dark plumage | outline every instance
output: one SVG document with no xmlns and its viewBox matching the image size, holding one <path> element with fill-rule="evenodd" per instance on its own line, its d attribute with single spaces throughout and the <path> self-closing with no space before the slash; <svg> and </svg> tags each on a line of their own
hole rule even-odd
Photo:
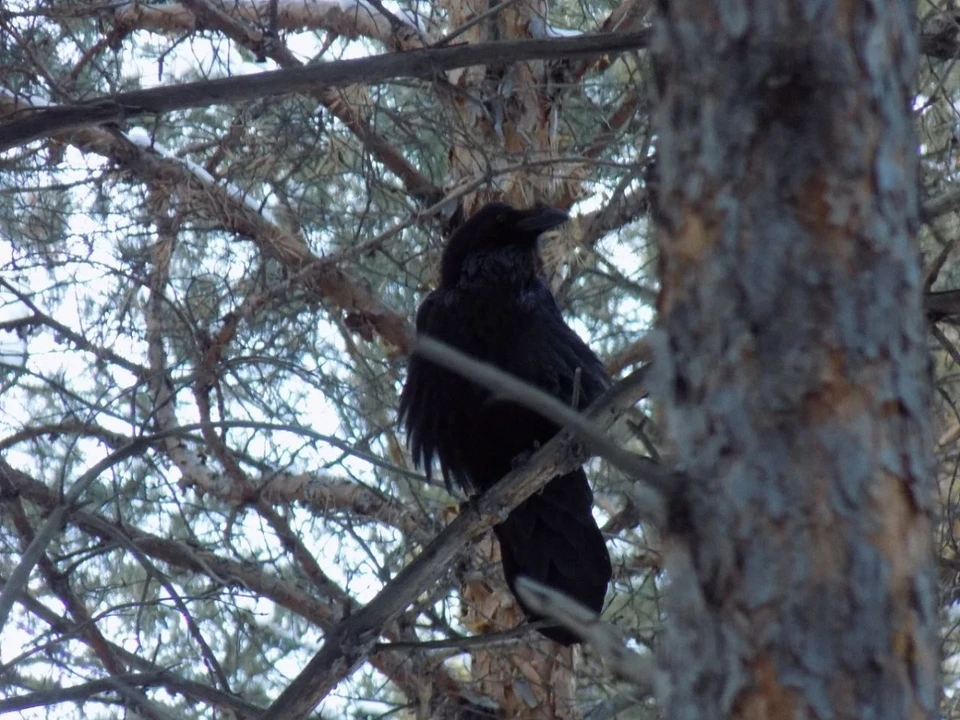
<svg viewBox="0 0 960 720">
<path fill-rule="evenodd" d="M 417 313 L 417 332 L 440 340 L 494 365 L 571 404 L 576 372 L 580 368 L 579 408 L 587 407 L 610 383 L 600 360 L 565 323 L 552 294 L 538 274 L 537 237 L 567 220 L 565 212 L 549 208 L 521 210 L 493 202 L 478 210 L 451 238 L 443 251 L 440 286 L 426 297 Z M 510 471 L 516 462 L 556 435 L 560 427 L 536 413 L 496 397 L 487 390 L 416 355 L 411 359 L 400 401 L 400 420 L 405 424 L 414 461 L 430 475 L 431 461 L 437 457 L 448 488 L 453 478 L 472 496 L 484 491 Z M 522 574 L 563 592 L 599 613 L 611 574 L 611 566 L 604 539 L 592 515 L 592 494 L 582 469 L 552 479 L 543 489 L 519 506 L 495 530 L 501 546 L 504 574 L 513 592 L 516 577 Z M 542 634 L 565 645 L 578 641 L 574 635 L 559 627 L 542 628 Z M 524 607 L 529 619 L 539 618 Z"/>
</svg>

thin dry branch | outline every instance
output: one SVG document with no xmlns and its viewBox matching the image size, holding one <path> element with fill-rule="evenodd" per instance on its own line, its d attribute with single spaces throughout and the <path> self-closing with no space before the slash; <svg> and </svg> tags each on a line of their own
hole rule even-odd
<svg viewBox="0 0 960 720">
<path fill-rule="evenodd" d="M 126 673 L 65 687 L 55 686 L 51 689 L 42 690 L 22 695 L 0 699 L 0 714 L 24 711 L 33 708 L 45 708 L 48 713 L 53 706 L 64 703 L 80 703 L 90 700 L 93 696 L 117 690 L 117 684 L 125 685 L 130 689 L 163 686 L 163 672 L 148 672 L 146 673 Z"/>
<path fill-rule="evenodd" d="M 600 456 L 635 480 L 643 483 L 653 490 L 642 509 L 648 517 L 659 523 L 663 516 L 662 500 L 676 489 L 676 478 L 657 463 L 624 449 L 609 439 L 598 424 L 546 392 L 503 371 L 491 364 L 476 360 L 448 345 L 433 339 L 421 336 L 417 338 L 414 348 L 416 353 L 473 381 L 496 393 L 497 397 L 510 400 L 535 411 L 574 432 L 593 454 Z M 644 376 L 647 368 L 642 368 L 633 374 Z M 611 417 L 606 419 L 611 423 L 617 418 Z"/>
</svg>

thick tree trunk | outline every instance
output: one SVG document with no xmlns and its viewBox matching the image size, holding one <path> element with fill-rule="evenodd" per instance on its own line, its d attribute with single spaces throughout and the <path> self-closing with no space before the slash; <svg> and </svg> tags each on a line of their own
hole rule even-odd
<svg viewBox="0 0 960 720">
<path fill-rule="evenodd" d="M 665 652 L 670 680 L 665 716 L 673 718 L 932 718 L 938 694 L 936 618 L 930 523 L 932 495 L 927 371 L 918 254 L 910 235 L 916 216 L 915 145 L 910 107 L 917 44 L 909 6 L 892 1 L 850 3 L 777 0 L 749 5 L 725 1 L 672 0 L 660 9 L 654 46 L 659 89 L 659 217 L 662 228 L 661 341 L 657 365 L 668 435 L 693 484 L 672 512 L 673 547 L 667 565 L 672 584 Z"/>
</svg>

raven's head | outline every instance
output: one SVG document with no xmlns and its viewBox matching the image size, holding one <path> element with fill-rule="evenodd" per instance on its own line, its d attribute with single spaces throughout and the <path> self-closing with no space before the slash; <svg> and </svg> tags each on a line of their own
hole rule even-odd
<svg viewBox="0 0 960 720">
<path fill-rule="evenodd" d="M 514 247 L 529 250 L 532 258 L 540 235 L 568 221 L 567 212 L 546 206 L 520 210 L 505 203 L 493 202 L 485 205 L 476 212 L 453 234 L 443 251 L 441 274 L 441 285 L 448 287 L 456 284 L 465 261 L 473 254 L 496 252 L 499 248 Z"/>
</svg>

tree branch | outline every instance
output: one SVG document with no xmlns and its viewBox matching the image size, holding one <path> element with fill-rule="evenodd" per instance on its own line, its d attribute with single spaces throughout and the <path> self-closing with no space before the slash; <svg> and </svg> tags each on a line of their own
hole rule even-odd
<svg viewBox="0 0 960 720">
<path fill-rule="evenodd" d="M 27 694 L 0 699 L 0 714 L 22 711 L 37 707 L 49 708 L 58 704 L 70 702 L 82 703 L 101 693 L 118 692 L 117 684 L 133 688 L 139 688 L 163 685 L 163 672 L 147 672 L 145 673 L 127 673 L 66 687 L 54 687 L 53 689 L 38 691 Z"/>
<path fill-rule="evenodd" d="M 378 40 L 390 49 L 407 50 L 420 46 L 418 29 L 412 24 L 392 13 L 377 12 L 373 7 L 362 2 L 351 3 L 339 0 L 312 0 L 308 2 L 278 2 L 277 29 L 284 31 L 310 29 L 324 30 L 348 39 L 367 38 Z M 129 3 L 116 8 L 114 21 L 120 31 L 127 33 L 136 30 L 169 33 L 211 29 L 207 16 L 195 12 L 195 7 L 188 3 L 173 2 L 162 4 Z M 225 7 L 217 11 L 225 15 L 256 27 L 263 27 L 270 15 L 271 0 L 247 0 L 243 2 L 224 3 Z"/>
<path fill-rule="evenodd" d="M 653 695 L 657 681 L 657 673 L 653 659 L 635 652 L 626 647 L 615 626 L 600 620 L 596 613 L 560 592 L 524 576 L 517 578 L 516 587 L 519 596 L 534 612 L 554 620 L 575 633 L 593 647 L 617 676 L 631 683 L 638 692 L 644 695 Z"/>
<path fill-rule="evenodd" d="M 511 400 L 532 410 L 574 432 L 592 453 L 600 456 L 635 480 L 642 482 L 655 492 L 648 497 L 648 506 L 641 509 L 657 520 L 662 518 L 662 499 L 674 492 L 677 486 L 677 478 L 654 461 L 626 450 L 609 439 L 599 425 L 558 399 L 488 363 L 479 361 L 437 340 L 421 336 L 414 341 L 414 352 L 477 383 L 494 392 L 500 398 Z M 631 376 L 645 376 L 647 368 L 641 368 Z M 608 417 L 611 424 L 617 417 Z"/>
<path fill-rule="evenodd" d="M 325 638 L 321 649 L 269 709 L 262 720 L 295 720 L 306 717 L 326 694 L 361 663 L 372 651 L 383 628 L 397 616 L 445 570 L 450 567 L 465 545 L 499 522 L 515 507 L 559 473 L 572 469 L 585 461 L 569 433 L 563 432 L 547 443 L 522 467 L 511 472 L 488 491 L 471 503 L 471 511 L 461 514 L 442 531 L 420 555 L 391 580 L 371 602 L 335 627 Z M 633 374 L 609 390 L 588 409 L 586 415 L 604 431 L 626 408 L 631 407 L 643 392 L 643 372 Z"/>
<path fill-rule="evenodd" d="M 433 79 L 437 74 L 451 69 L 494 62 L 506 64 L 521 60 L 589 57 L 609 53 L 617 53 L 647 47 L 650 35 L 646 29 L 635 33 L 594 35 L 536 40 L 503 41 L 416 50 L 261 73 L 137 91 L 98 98 L 82 104 L 51 107 L 25 113 L 0 127 L 0 151 L 34 140 L 92 124 L 117 123 L 139 116 L 304 91 L 320 86 L 335 87 L 358 83 L 373 83 L 398 78 Z"/>
</svg>

